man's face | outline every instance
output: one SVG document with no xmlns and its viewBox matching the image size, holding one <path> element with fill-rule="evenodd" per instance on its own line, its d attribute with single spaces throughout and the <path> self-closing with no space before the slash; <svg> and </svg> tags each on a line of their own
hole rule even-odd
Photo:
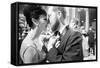
<svg viewBox="0 0 100 68">
<path fill-rule="evenodd" d="M 54 25 L 55 27 L 55 23 L 56 24 L 58 20 L 57 18 L 56 11 L 55 13 L 52 6 L 50 6 L 47 13 L 48 15 L 49 22 L 51 26 L 52 29 Z"/>
<path fill-rule="evenodd" d="M 56 14 L 53 10 L 53 7 L 50 6 L 48 10 L 48 18 L 50 22 L 51 26 L 54 26 L 52 25 L 56 23 Z"/>
</svg>

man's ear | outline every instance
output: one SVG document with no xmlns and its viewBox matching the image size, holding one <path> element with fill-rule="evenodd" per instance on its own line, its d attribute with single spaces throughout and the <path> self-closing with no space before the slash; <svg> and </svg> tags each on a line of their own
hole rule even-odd
<svg viewBox="0 0 100 68">
<path fill-rule="evenodd" d="M 36 19 L 32 18 L 32 21 L 37 27 L 39 24 Z"/>
</svg>

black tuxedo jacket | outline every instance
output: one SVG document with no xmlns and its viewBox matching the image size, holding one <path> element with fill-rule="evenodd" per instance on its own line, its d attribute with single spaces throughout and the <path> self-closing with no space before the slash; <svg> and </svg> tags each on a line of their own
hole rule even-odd
<svg viewBox="0 0 100 68">
<path fill-rule="evenodd" d="M 54 47 L 50 49 L 50 50 L 47 55 L 47 59 L 51 62 L 57 62 L 70 61 L 82 61 L 83 59 L 82 45 L 82 37 L 80 33 L 78 32 L 72 31 L 71 29 L 67 29 L 67 30 L 64 36 L 61 37 L 61 45 L 57 48 Z"/>
</svg>

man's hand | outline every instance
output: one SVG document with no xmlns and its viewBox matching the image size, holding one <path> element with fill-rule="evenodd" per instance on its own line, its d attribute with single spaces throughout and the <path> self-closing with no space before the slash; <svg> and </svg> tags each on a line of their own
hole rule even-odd
<svg viewBox="0 0 100 68">
<path fill-rule="evenodd" d="M 53 44 L 54 46 L 57 41 L 58 37 L 59 36 L 52 36 L 49 40 L 47 47 L 48 52 L 53 46 Z"/>
</svg>

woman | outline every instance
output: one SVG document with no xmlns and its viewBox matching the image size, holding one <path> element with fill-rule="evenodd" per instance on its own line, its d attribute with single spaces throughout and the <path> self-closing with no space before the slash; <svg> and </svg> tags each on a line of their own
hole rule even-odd
<svg viewBox="0 0 100 68">
<path fill-rule="evenodd" d="M 41 7 L 35 6 L 30 5 L 30 6 L 25 7 L 23 11 L 24 15 L 26 18 L 27 23 L 31 28 L 30 32 L 28 34 L 23 41 L 21 45 L 20 54 L 21 58 L 25 64 L 28 63 L 40 63 L 44 60 L 46 55 L 44 51 L 42 49 L 43 43 L 41 41 L 40 35 L 42 31 L 45 31 L 47 24 L 46 13 Z"/>
</svg>

